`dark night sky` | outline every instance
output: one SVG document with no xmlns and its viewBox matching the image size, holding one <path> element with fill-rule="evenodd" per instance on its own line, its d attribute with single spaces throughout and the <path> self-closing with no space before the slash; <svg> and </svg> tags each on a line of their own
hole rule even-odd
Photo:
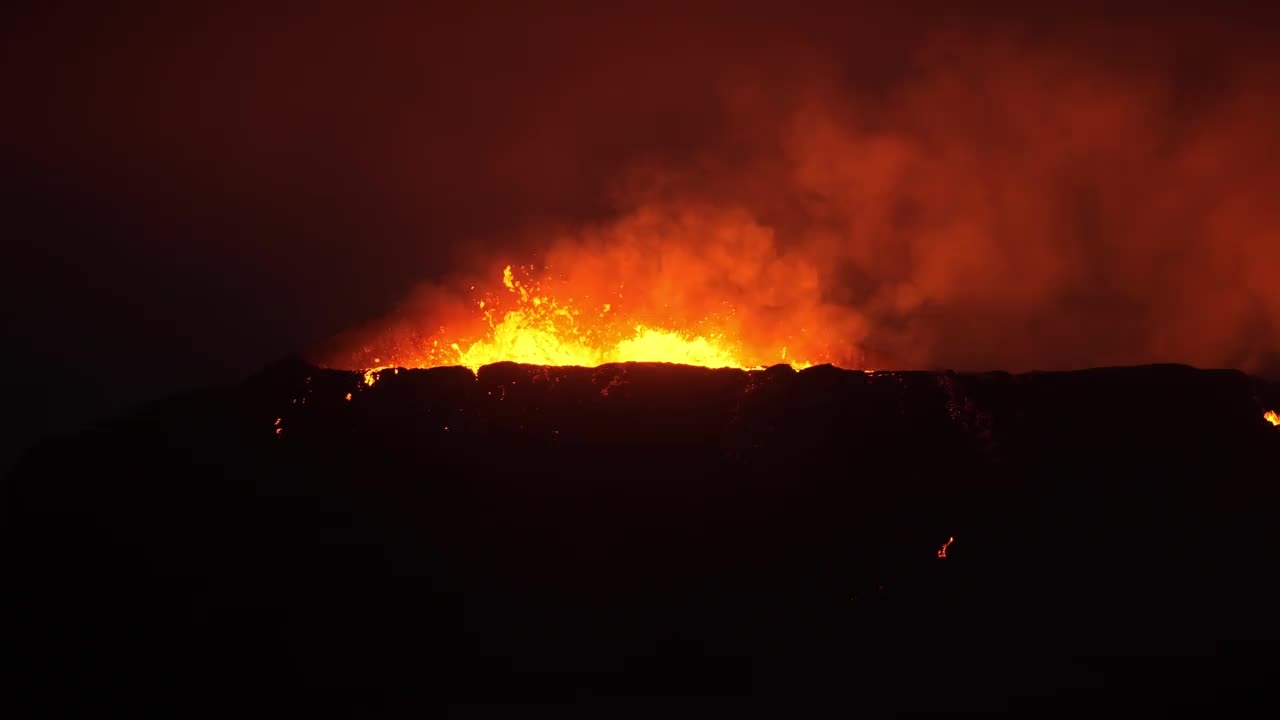
<svg viewBox="0 0 1280 720">
<path fill-rule="evenodd" d="M 202 10 L 110 4 L 93 9 L 39 2 L 2 24 L 7 110 L 0 129 L 7 239 L 3 266 L 6 399 L 3 464 L 32 439 L 184 389 L 236 381 L 284 354 L 387 312 L 419 282 L 438 280 L 492 247 L 507 247 L 530 224 L 605 219 L 632 209 L 636 194 L 619 191 L 641 167 L 687 168 L 708 193 L 745 198 L 802 195 L 794 188 L 741 186 L 725 180 L 775 165 L 750 139 L 769 135 L 775 105 L 801 103 L 788 93 L 821 73 L 823 107 L 886 104 L 898 109 L 863 125 L 931 127 L 898 90 L 917 86 L 918 59 L 937 47 L 992 54 L 973 68 L 1031 68 L 1048 76 L 1087 60 L 1082 84 L 1131 78 L 1135 95 L 1159 94 L 1159 111 L 1119 116 L 1117 133 L 1151 134 L 1156 158 L 1201 146 L 1228 166 L 1220 169 L 1232 232 L 1258 236 L 1238 249 L 1205 287 L 1241 282 L 1239 267 L 1280 261 L 1270 246 L 1280 222 L 1257 198 L 1276 189 L 1277 125 L 1272 24 L 1241 5 L 1169 11 L 1152 4 L 1108 14 L 1079 6 L 1014 15 L 993 3 L 943 11 L 921 3 L 895 3 L 896 10 L 783 6 L 772 10 L 676 3 L 605 9 L 604 3 L 538 4 L 540 11 L 465 3 L 370 13 L 355 3 L 264 9 L 270 3 L 214 3 Z M 1217 351 L 1230 340 L 1167 358 L 1115 351 L 1100 358 L 1196 360 L 1264 368 L 1277 343 Z M 1053 365 L 1034 355 L 946 351 L 961 344 L 936 331 L 923 357 L 941 364 Z M 1060 302 L 1091 306 L 1098 317 L 1125 316 L 1093 289 L 1117 282 L 1104 273 L 1068 286 Z M 1250 328 L 1274 338 L 1279 311 L 1275 300 L 1235 301 Z M 1140 221 L 1126 240 L 1108 241 L 1109 257 L 1154 241 L 1159 225 Z M 725 88 L 751 88 L 761 100 L 741 117 L 725 99 Z M 1170 295 L 1187 282 L 1175 272 L 1150 287 L 1151 294 Z M 1131 182 L 1151 184 L 1166 172 L 1133 162 Z M 1096 339 L 1121 346 L 1128 326 L 1118 321 Z M 1169 192 L 1175 206 L 1199 186 L 1183 183 Z M 1216 247 L 1220 236 L 1208 232 L 1192 259 Z M 1087 167 L 1076 184 L 1114 173 Z M 1000 107 L 1037 107 L 1040 96 Z M 1149 322 L 1171 324 L 1174 310 Z M 981 108 L 980 92 L 964 102 Z"/>
</svg>

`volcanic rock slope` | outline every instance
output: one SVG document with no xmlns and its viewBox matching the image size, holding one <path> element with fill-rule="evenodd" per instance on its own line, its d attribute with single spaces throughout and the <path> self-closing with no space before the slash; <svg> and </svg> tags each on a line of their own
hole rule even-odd
<svg viewBox="0 0 1280 720">
<path fill-rule="evenodd" d="M 52 711 L 122 703 L 138 712 L 218 714 L 241 707 L 330 714 L 548 701 L 631 708 L 728 704 L 740 711 L 804 703 L 869 710 L 1222 706 L 1266 700 L 1277 640 L 1275 561 L 1280 431 L 1261 417 L 1280 404 L 1280 387 L 1236 372 L 1160 366 L 1019 375 L 848 371 L 827 366 L 746 372 L 647 364 L 562 369 L 513 365 L 356 373 L 322 369 L 289 358 L 236 387 L 190 394 L 32 449 L 7 480 L 8 618 L 18 694 Z"/>
</svg>

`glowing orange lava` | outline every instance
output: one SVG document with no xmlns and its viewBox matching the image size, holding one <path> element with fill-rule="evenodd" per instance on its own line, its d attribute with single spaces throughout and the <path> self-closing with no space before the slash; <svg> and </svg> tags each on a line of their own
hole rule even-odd
<svg viewBox="0 0 1280 720">
<path fill-rule="evenodd" d="M 398 373 L 398 369 L 396 365 L 380 365 L 363 370 L 363 374 L 365 385 L 372 386 L 379 378 L 382 371 L 390 369 Z M 424 365 L 423 367 L 434 367 L 434 365 Z M 380 359 L 375 359 L 375 362 L 380 362 Z"/>
<path fill-rule="evenodd" d="M 428 336 L 398 342 L 373 360 L 374 365 L 363 370 L 365 383 L 373 386 L 382 370 L 399 367 L 416 368 L 463 366 L 475 371 L 482 366 L 505 361 L 536 365 L 592 367 L 619 362 L 661 362 L 716 368 L 748 369 L 786 363 L 800 370 L 827 359 L 789 356 L 787 338 L 771 338 L 772 342 L 746 343 L 733 305 L 693 321 L 674 321 L 653 312 L 630 312 L 620 283 L 615 296 L 593 298 L 583 293 L 575 298 L 570 287 L 555 287 L 554 279 L 534 280 L 519 277 L 510 265 L 503 270 L 503 290 L 473 300 L 474 317 L 458 319 Z"/>
<path fill-rule="evenodd" d="M 949 537 L 947 541 L 941 546 L 937 553 L 937 557 L 944 560 L 947 556 L 947 550 L 949 546 L 953 543 L 955 537 Z"/>
<path fill-rule="evenodd" d="M 1268 411 L 1264 414 L 1264 418 L 1274 426 L 1280 426 L 1280 415 L 1278 415 L 1276 411 L 1272 410 L 1273 411 Z"/>
</svg>

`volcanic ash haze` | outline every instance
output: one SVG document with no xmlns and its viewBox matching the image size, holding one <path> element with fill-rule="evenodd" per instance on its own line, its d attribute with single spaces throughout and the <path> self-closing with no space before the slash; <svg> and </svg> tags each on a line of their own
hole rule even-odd
<svg viewBox="0 0 1280 720">
<path fill-rule="evenodd" d="M 602 211 L 591 217 L 542 218 L 499 242 L 479 237 L 464 259 L 471 272 L 422 285 L 386 317 L 339 337 L 320 353 L 324 363 L 338 367 L 472 365 L 502 360 L 588 365 L 617 360 L 659 360 L 732 366 L 831 362 L 844 367 L 1054 369 L 1164 361 L 1230 367 L 1271 374 L 1280 373 L 1280 204 L 1275 203 L 1280 142 L 1275 60 L 1253 52 L 1243 36 L 1233 51 L 1198 56 L 1195 33 L 1183 27 L 1113 30 L 1101 26 L 1044 37 L 1008 29 L 934 29 L 899 47 L 854 52 L 817 43 L 700 66 L 667 90 L 659 83 L 638 83 L 629 104 L 667 107 L 687 133 L 657 151 L 651 139 L 669 127 L 623 120 L 617 129 L 592 127 L 635 151 L 615 153 L 600 182 Z M 654 72 L 675 72 L 666 61 L 656 61 Z"/>
</svg>

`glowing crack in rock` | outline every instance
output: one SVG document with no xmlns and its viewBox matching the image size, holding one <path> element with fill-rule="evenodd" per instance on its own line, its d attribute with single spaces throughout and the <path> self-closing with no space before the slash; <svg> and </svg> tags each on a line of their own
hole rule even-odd
<svg viewBox="0 0 1280 720">
<path fill-rule="evenodd" d="M 943 559 L 947 558 L 947 551 L 949 547 L 954 541 L 954 537 L 949 537 L 947 541 L 943 544 L 937 552 L 937 556 L 939 559 Z"/>
</svg>

